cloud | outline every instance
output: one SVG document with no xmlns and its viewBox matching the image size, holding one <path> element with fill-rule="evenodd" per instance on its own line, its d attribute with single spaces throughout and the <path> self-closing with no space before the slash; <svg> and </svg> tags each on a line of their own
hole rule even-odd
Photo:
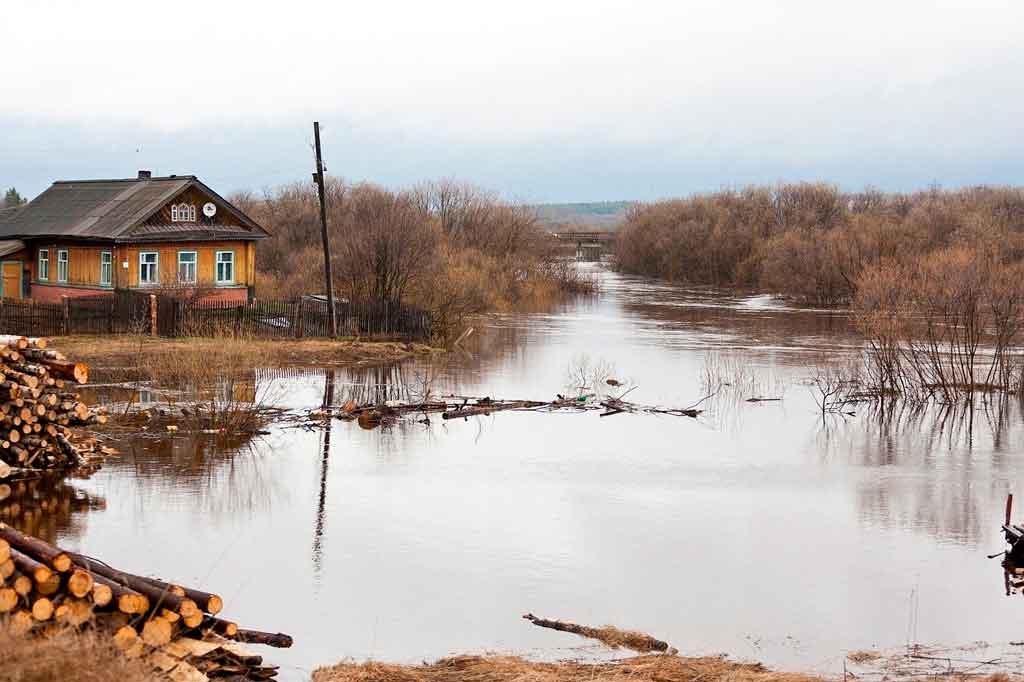
<svg viewBox="0 0 1024 682">
<path fill-rule="evenodd" d="M 429 177 L 460 176 L 530 200 L 649 198 L 733 184 L 816 177 L 855 186 L 868 182 L 896 189 L 937 181 L 947 184 L 1021 181 L 1012 159 L 1023 151 L 1016 132 L 1024 101 L 1017 85 L 1024 61 L 1019 49 L 1024 3 L 920 0 L 843 4 L 788 0 L 773 2 L 523 2 L 507 6 L 476 2 L 270 4 L 181 0 L 172 13 L 166 6 L 135 2 L 92 3 L 15 1 L 0 27 L 0 62 L 8 73 L 0 99 L 0 183 L 19 183 L 32 193 L 57 177 L 131 174 L 137 166 L 198 173 L 221 188 L 255 187 L 308 178 L 310 121 L 322 119 L 333 172 L 349 177 L 402 185 Z"/>
</svg>

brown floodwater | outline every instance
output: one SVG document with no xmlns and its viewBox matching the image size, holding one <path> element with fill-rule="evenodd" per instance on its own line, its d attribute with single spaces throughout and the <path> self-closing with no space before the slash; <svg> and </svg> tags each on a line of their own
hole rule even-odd
<svg viewBox="0 0 1024 682">
<path fill-rule="evenodd" d="M 508 412 L 462 421 L 409 422 L 370 431 L 336 419 L 327 430 L 271 424 L 268 435 L 219 443 L 183 435 L 133 439 L 92 478 L 53 484 L 64 503 L 43 530 L 65 546 L 97 556 L 119 567 L 217 591 L 226 598 L 225 616 L 248 627 L 291 633 L 295 648 L 266 651 L 286 680 L 304 679 L 313 668 L 345 657 L 413 662 L 461 652 L 514 652 L 543 657 L 596 655 L 583 639 L 530 626 L 523 613 L 643 630 L 670 642 L 686 655 L 723 652 L 785 668 L 838 673 L 847 650 L 902 646 L 908 641 L 954 644 L 1019 640 L 1024 601 L 1005 596 L 1002 569 L 984 555 L 1004 548 L 999 529 L 1005 495 L 1024 479 L 1024 430 L 1018 404 L 976 405 L 974 410 L 853 407 L 854 415 L 821 417 L 807 382 L 815 366 L 857 351 L 859 342 L 843 313 L 790 308 L 769 298 L 685 288 L 602 272 L 602 293 L 551 313 L 496 316 L 475 332 L 472 352 L 422 359 L 387 368 L 260 370 L 252 389 L 298 411 L 353 396 L 401 399 L 430 384 L 435 392 L 544 400 L 570 390 L 569 367 L 610 367 L 638 404 L 688 406 L 704 396 L 707 370 L 732 384 L 702 405 L 707 410 L 698 419 L 642 414 Z M 747 403 L 754 397 L 781 397 L 782 401 Z"/>
</svg>

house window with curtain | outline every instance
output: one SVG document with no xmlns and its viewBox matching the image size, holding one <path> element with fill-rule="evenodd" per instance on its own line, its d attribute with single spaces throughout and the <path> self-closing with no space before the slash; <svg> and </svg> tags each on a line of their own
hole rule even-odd
<svg viewBox="0 0 1024 682">
<path fill-rule="evenodd" d="M 180 251 L 178 254 L 178 279 L 179 283 L 195 284 L 197 280 L 196 270 L 197 260 L 197 252 L 193 251 Z"/>
<path fill-rule="evenodd" d="M 156 286 L 159 282 L 158 272 L 159 260 L 159 253 L 154 251 L 149 252 L 139 252 L 139 286 Z"/>
</svg>

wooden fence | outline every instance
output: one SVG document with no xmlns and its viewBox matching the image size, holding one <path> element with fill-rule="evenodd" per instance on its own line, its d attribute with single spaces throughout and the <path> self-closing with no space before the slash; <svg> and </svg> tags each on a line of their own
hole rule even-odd
<svg viewBox="0 0 1024 682">
<path fill-rule="evenodd" d="M 188 301 L 161 294 L 121 291 L 106 295 L 64 298 L 61 303 L 39 303 L 6 299 L 0 302 L 0 332 L 32 336 L 49 336 L 87 334 L 150 334 L 171 337 L 232 335 L 241 337 L 294 338 L 330 336 L 329 308 L 326 302 L 316 297 L 305 297 L 288 301 L 255 301 L 247 303 L 208 301 Z M 348 337 L 391 338 L 410 340 L 429 340 L 431 333 L 431 318 L 427 311 L 384 303 L 356 303 L 337 302 L 335 306 L 339 335 Z"/>
</svg>

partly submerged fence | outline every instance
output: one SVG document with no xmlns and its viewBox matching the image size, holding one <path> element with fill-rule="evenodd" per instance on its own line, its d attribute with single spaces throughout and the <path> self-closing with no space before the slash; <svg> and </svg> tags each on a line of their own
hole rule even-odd
<svg viewBox="0 0 1024 682">
<path fill-rule="evenodd" d="M 61 303 L 40 303 L 7 299 L 0 301 L 0 329 L 5 333 L 32 336 L 46 336 L 88 334 L 149 334 L 170 337 L 231 335 L 229 336 L 280 338 L 331 337 L 329 307 L 322 298 L 309 296 L 287 301 L 254 301 L 246 303 L 215 301 L 190 301 L 162 294 L 120 291 L 105 295 L 64 298 Z M 412 340 L 428 340 L 431 334 L 431 316 L 424 310 L 380 302 L 360 303 L 342 301 L 335 304 L 338 334 L 347 337 L 394 338 Z"/>
</svg>

